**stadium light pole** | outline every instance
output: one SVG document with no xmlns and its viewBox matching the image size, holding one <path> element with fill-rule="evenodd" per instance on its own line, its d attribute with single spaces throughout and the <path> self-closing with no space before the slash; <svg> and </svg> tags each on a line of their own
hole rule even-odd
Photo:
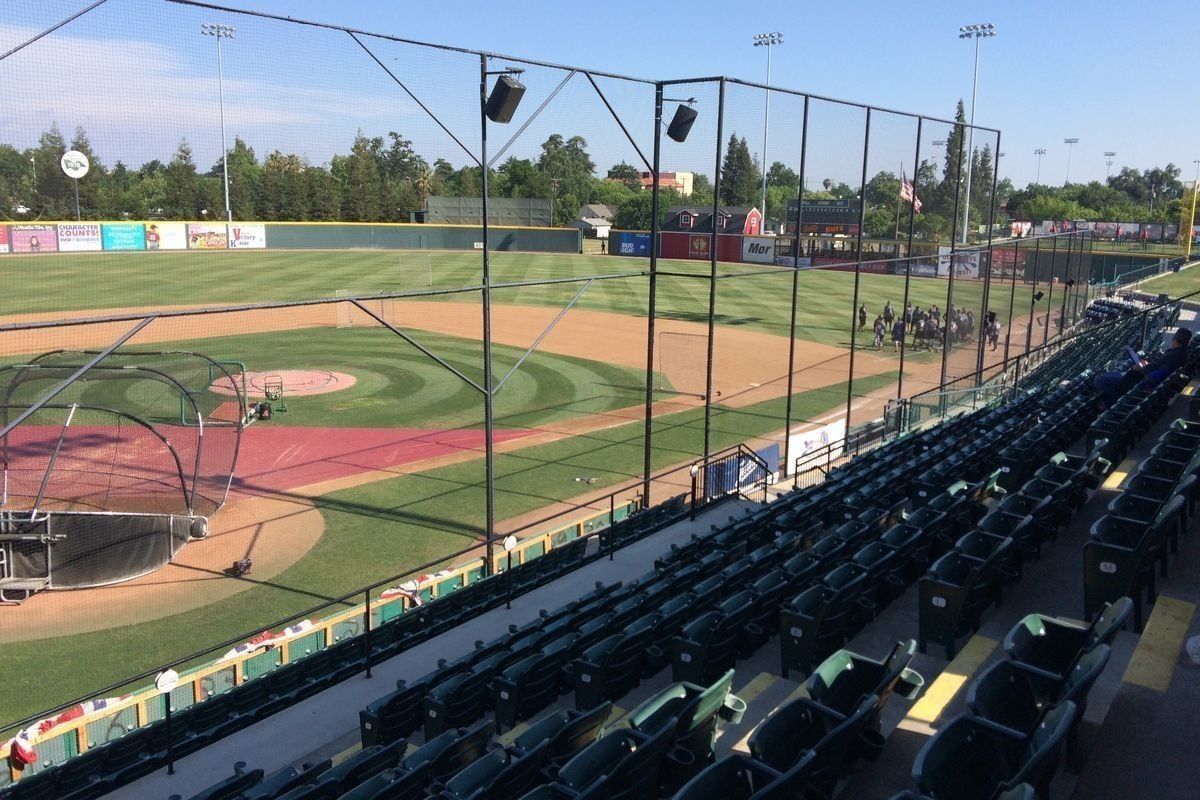
<svg viewBox="0 0 1200 800">
<path fill-rule="evenodd" d="M 975 49 L 972 98 L 970 118 L 970 128 L 968 132 L 968 145 L 966 185 L 966 192 L 963 215 L 962 236 L 961 243 L 967 244 L 971 192 L 973 145 L 973 135 L 977 100 L 980 42 L 981 38 L 990 38 L 996 36 L 995 27 L 992 23 L 961 25 L 959 32 L 959 39 L 974 39 Z"/>
<path fill-rule="evenodd" d="M 1040 171 L 1042 158 L 1047 152 L 1045 148 L 1036 148 L 1033 153 L 1038 157 L 1037 166 L 1037 170 L 1034 184 L 1036 185 L 1040 184 Z"/>
<path fill-rule="evenodd" d="M 1114 162 L 1110 160 L 1118 154 L 1114 151 L 1105 151 L 1104 155 L 1106 158 L 1106 184 L 1111 177 L 1111 167 Z"/>
<path fill-rule="evenodd" d="M 1077 138 L 1064 138 L 1064 143 L 1068 145 L 1068 155 L 1065 180 L 1064 182 L 1064 186 L 1069 185 L 1069 176 L 1072 152 L 1073 150 L 1073 145 L 1081 141 Z"/>
<path fill-rule="evenodd" d="M 224 196 L 227 223 L 232 221 L 229 187 L 228 158 L 228 150 L 226 146 L 226 138 L 223 97 L 223 66 L 221 50 L 221 42 L 223 38 L 231 39 L 235 38 L 235 30 L 232 26 L 210 23 L 202 23 L 201 28 L 202 35 L 214 36 L 216 43 L 219 89 L 220 127 L 221 135 Z"/>
<path fill-rule="evenodd" d="M 770 89 L 766 88 L 765 93 L 763 142 L 761 169 L 762 173 L 761 196 L 762 213 L 764 222 L 767 214 L 767 154 L 770 96 Z M 767 62 L 766 85 L 770 87 L 771 75 L 771 51 L 774 46 L 782 45 L 784 42 L 782 33 L 778 32 L 755 34 L 753 38 L 753 46 L 766 48 Z"/>
</svg>

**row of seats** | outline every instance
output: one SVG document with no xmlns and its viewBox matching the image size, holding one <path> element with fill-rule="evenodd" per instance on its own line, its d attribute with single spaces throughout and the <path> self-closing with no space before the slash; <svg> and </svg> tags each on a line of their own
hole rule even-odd
<svg viewBox="0 0 1200 800">
<path fill-rule="evenodd" d="M 868 679 L 867 658 L 836 652 L 848 635 L 927 569 L 931 560 L 956 541 L 954 531 L 983 519 L 984 501 L 1000 479 L 993 474 L 998 454 L 1022 441 L 1039 420 L 1070 404 L 1088 382 L 1081 378 L 1062 388 L 1024 391 L 1003 408 L 982 409 L 885 445 L 831 473 L 823 485 L 791 493 L 665 553 L 650 573 L 626 585 L 598 586 L 593 592 L 476 648 L 371 704 L 359 718 L 364 754 L 395 753 L 398 761 L 350 789 L 352 800 L 458 792 L 454 787 L 492 785 L 489 776 L 517 766 L 523 756 L 512 751 L 529 732 L 507 747 L 486 743 L 495 732 L 532 717 L 566 691 L 574 691 L 576 710 L 564 713 L 582 720 L 670 664 L 678 698 L 656 698 L 649 709 L 630 715 L 631 724 L 600 738 L 589 758 L 568 770 L 569 759 L 522 770 L 538 775 L 534 797 L 660 796 L 698 774 L 713 760 L 711 746 L 688 748 L 654 738 L 665 729 L 644 720 L 670 714 L 689 697 L 727 695 L 733 664 L 766 642 L 784 618 L 783 606 L 816 587 L 824 594 L 830 573 L 858 580 L 852 612 L 821 616 L 838 635 L 816 636 L 821 645 L 784 666 L 810 673 L 810 693 L 822 694 L 813 681 L 839 685 L 828 664 L 840 658 L 849 673 Z M 804 784 L 815 793 L 848 762 L 883 744 L 858 727 L 849 749 L 819 747 L 831 718 L 800 703 L 763 731 L 791 729 L 804 720 L 803 748 L 795 763 L 811 758 Z M 401 778 L 411 772 L 400 748 L 420 731 L 426 744 L 486 740 L 474 760 L 423 784 L 414 795 L 398 795 Z M 1090 344 L 1091 358 L 1107 357 L 1126 340 L 1109 338 Z M 826 702 L 848 717 L 862 710 L 865 697 Z M 906 664 L 916 644 L 907 643 L 878 665 Z M 858 721 L 877 719 L 879 691 Z M 627 784 L 603 791 L 593 786 L 616 775 Z M 765 755 L 773 735 L 759 732 L 755 749 Z M 726 714 L 736 714 L 736 702 L 720 702 Z"/>
<path fill-rule="evenodd" d="M 885 658 L 877 660 L 846 650 L 838 650 L 815 670 L 806 683 L 806 695 L 783 705 L 764 720 L 748 739 L 749 756 L 734 753 L 704 769 L 675 795 L 675 800 L 794 798 L 813 800 L 832 796 L 837 782 L 861 759 L 873 760 L 881 754 L 884 742 L 879 718 L 888 700 L 897 693 L 912 700 L 924 684 L 920 675 L 908 668 L 915 650 L 914 640 L 899 642 Z"/>
<path fill-rule="evenodd" d="M 1090 619 L 1107 603 L 1122 595 L 1134 598 L 1134 627 L 1140 631 L 1145 618 L 1144 605 L 1152 604 L 1156 595 L 1156 572 L 1166 577 L 1170 555 L 1178 551 L 1179 534 L 1187 532 L 1200 494 L 1200 425 L 1180 420 L 1160 437 L 1149 457 L 1141 461 L 1121 493 L 1110 502 L 1106 514 L 1095 521 L 1083 549 L 1085 619 Z M 1169 401 L 1189 380 L 1179 372 L 1152 390 L 1134 388 L 1113 407 L 1134 409 L 1125 418 L 1130 428 L 1145 431 L 1162 412 Z"/>
<path fill-rule="evenodd" d="M 1091 323 L 1097 323 L 1104 322 L 1124 316 L 1129 316 L 1139 313 L 1142 309 L 1138 304 L 1126 301 L 1107 298 L 1099 298 L 1092 301 L 1087 307 L 1084 318 Z"/>
<path fill-rule="evenodd" d="M 1106 608 L 1089 627 L 1038 614 L 1028 615 L 1010 630 L 1003 643 L 1007 659 L 995 662 L 971 683 L 967 697 L 968 710 L 952 719 L 927 741 L 914 762 L 913 779 L 922 793 L 907 792 L 894 799 L 951 800 L 985 800 L 989 798 L 1049 797 L 1049 786 L 1065 753 L 1073 751 L 1075 733 L 1084 713 L 1089 692 L 1109 661 L 1111 642 L 1132 613 L 1132 600 L 1124 597 Z"/>
<path fill-rule="evenodd" d="M 622 520 L 605 531 L 605 542 L 598 548 L 588 539 L 579 539 L 554 548 L 544 555 L 513 567 L 511 577 L 501 575 L 479 580 L 373 627 L 369 632 L 361 628 L 324 648 L 222 692 L 214 690 L 201 701 L 187 708 L 175 708 L 172 723 L 173 757 L 180 758 L 363 671 L 369 661 L 376 663 L 396 655 L 504 602 L 510 591 L 514 594 L 524 593 L 575 570 L 610 547 L 619 547 L 678 521 L 687 512 L 680 497 L 668 502 Z M 167 762 L 167 731 L 161 718 L 59 764 L 45 763 L 30 768 L 30 774 L 0 791 L 4 800 L 89 800 L 155 771 Z"/>
<path fill-rule="evenodd" d="M 1049 396 L 1053 410 L 1009 447 L 1001 451 L 1001 476 L 1012 492 L 1000 485 L 992 490 L 1006 495 L 981 517 L 931 566 L 919 586 L 919 648 L 925 653 L 930 642 L 943 645 L 948 659 L 955 657 L 958 641 L 977 632 L 988 609 L 1002 601 L 1005 588 L 1020 579 L 1024 565 L 1038 558 L 1043 544 L 1056 536 L 1057 532 L 1086 500 L 1088 488 L 1095 488 L 1110 465 L 1098 456 L 1102 445 L 1097 445 L 1087 457 L 1071 457 L 1060 451 L 1035 473 L 1031 472 L 1040 460 L 1037 453 L 1053 452 L 1077 439 L 1096 414 L 1096 399 L 1086 379 L 1081 385 L 1061 387 Z"/>
</svg>

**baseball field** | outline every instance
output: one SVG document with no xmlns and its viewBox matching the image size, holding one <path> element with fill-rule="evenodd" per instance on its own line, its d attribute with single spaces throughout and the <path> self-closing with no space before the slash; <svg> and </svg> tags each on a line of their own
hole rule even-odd
<svg viewBox="0 0 1200 800">
<path fill-rule="evenodd" d="M 106 588 L 40 593 L 19 607 L 0 607 L 0 671 L 39 678 L 0 700 L 0 720 L 14 720 L 167 660 L 192 652 L 479 542 L 484 526 L 483 401 L 476 387 L 484 373 L 478 253 L 368 251 L 11 255 L 0 260 L 0 277 L 23 290 L 0 298 L 0 324 L 329 297 L 457 290 L 462 292 L 365 300 L 367 308 L 408 337 L 407 341 L 347 302 L 168 317 L 153 321 L 128 343 L 133 350 L 191 350 L 244 366 L 249 375 L 306 374 L 329 384 L 311 394 L 298 384 L 284 398 L 285 411 L 246 429 L 227 505 L 212 518 L 209 538 L 186 545 L 172 564 L 150 575 Z M 505 380 L 495 399 L 497 530 L 507 531 L 639 480 L 643 466 L 647 290 L 644 259 L 494 252 L 493 285 L 619 274 L 595 281 L 496 287 L 492 292 L 492 384 Z M 717 283 L 710 448 L 782 441 L 788 380 L 792 271 L 722 263 Z M 887 398 L 895 396 L 900 365 L 889 341 L 880 352 L 871 348 L 870 322 L 887 302 L 903 307 L 904 278 L 863 274 L 858 299 L 870 312 L 867 330 L 858 334 L 852 387 L 848 384 L 854 275 L 812 269 L 800 273 L 792 401 L 793 426 L 818 425 L 843 415 L 850 390 L 853 425 L 878 416 Z M 657 287 L 652 466 L 657 470 L 688 463 L 703 452 L 709 287 L 707 263 L 663 261 Z M 0 360 L 16 364 L 46 350 L 101 348 L 132 325 L 126 321 L 36 329 L 0 329 Z M 904 363 L 905 395 L 937 385 L 942 354 L 909 352 Z M 946 305 L 947 281 L 914 277 L 908 294 L 915 306 Z M 953 302 L 979 310 L 983 286 L 977 281 L 959 281 Z M 971 344 L 955 350 L 948 359 L 952 376 L 974 370 L 976 350 Z M 1028 288 L 1018 287 L 1013 334 L 1024 345 Z M 1006 324 L 1011 289 L 993 286 L 992 301 Z M 251 574 L 233 579 L 221 571 L 239 558 L 253 559 Z"/>
</svg>

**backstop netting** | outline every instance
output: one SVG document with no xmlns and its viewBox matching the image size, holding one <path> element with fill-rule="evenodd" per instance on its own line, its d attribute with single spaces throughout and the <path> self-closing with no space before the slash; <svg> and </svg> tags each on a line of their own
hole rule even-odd
<svg viewBox="0 0 1200 800">
<path fill-rule="evenodd" d="M 118 582 L 143 575 L 168 564 L 190 536 L 205 534 L 208 519 L 226 500 L 247 415 L 241 366 L 220 364 L 199 354 L 115 352 L 84 370 L 97 353 L 82 351 L 54 351 L 15 365 L 0 367 L 0 460 L 3 480 L 0 502 L 0 585 L 40 581 L 44 588 L 80 588 Z"/>
</svg>

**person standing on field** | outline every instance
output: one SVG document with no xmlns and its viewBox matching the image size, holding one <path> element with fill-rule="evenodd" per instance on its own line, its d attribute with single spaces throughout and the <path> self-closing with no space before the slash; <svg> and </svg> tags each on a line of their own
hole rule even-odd
<svg viewBox="0 0 1200 800">
<path fill-rule="evenodd" d="M 862 332 L 866 326 L 868 313 L 864 303 L 862 304 L 858 310 L 858 331 Z"/>
<path fill-rule="evenodd" d="M 895 318 L 895 310 L 889 300 L 883 309 L 883 322 L 890 328 Z"/>
</svg>

